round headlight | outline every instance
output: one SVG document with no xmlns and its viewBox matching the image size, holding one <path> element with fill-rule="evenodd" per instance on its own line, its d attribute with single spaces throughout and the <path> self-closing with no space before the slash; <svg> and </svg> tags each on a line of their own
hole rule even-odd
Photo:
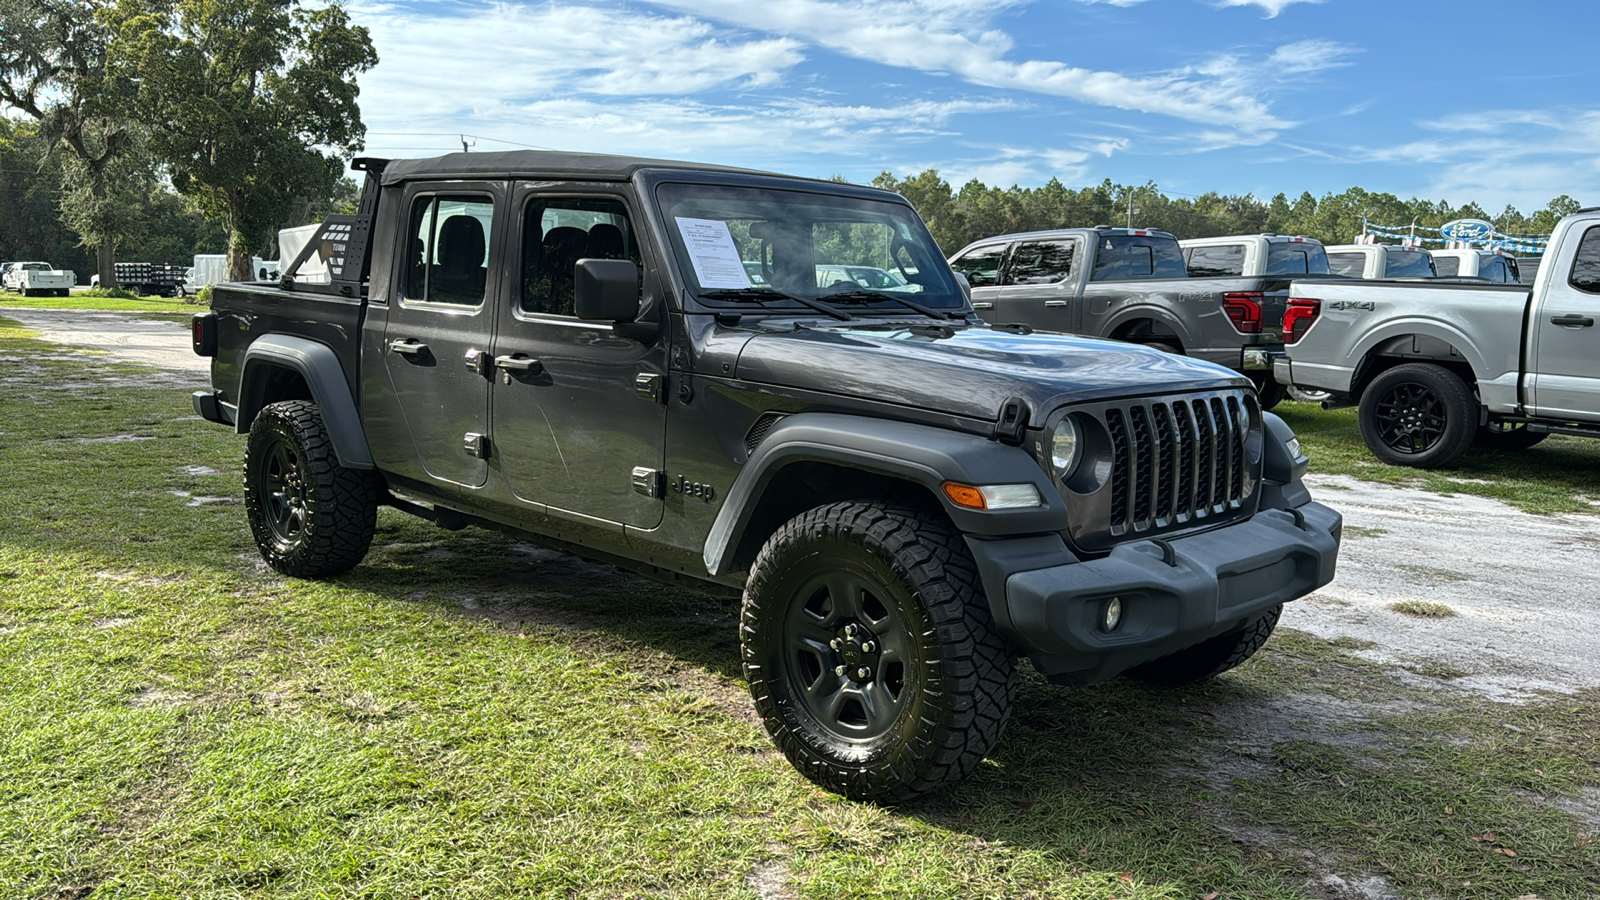
<svg viewBox="0 0 1600 900">
<path fill-rule="evenodd" d="M 1056 477 L 1064 482 L 1071 476 L 1082 454 L 1083 443 L 1080 438 L 1079 431 L 1071 416 L 1063 416 L 1053 428 L 1050 440 L 1050 450 L 1052 467 Z"/>
</svg>

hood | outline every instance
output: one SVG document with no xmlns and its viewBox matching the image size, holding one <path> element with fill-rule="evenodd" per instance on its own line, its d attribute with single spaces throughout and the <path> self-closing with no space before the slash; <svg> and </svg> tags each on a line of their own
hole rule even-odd
<svg viewBox="0 0 1600 900">
<path fill-rule="evenodd" d="M 1158 395 L 1250 385 L 1246 378 L 1221 366 L 1122 342 L 1044 333 L 1024 335 L 975 326 L 942 331 L 938 326 L 893 326 L 874 328 L 840 326 L 758 334 L 745 343 L 736 368 L 741 380 L 805 389 L 985 420 L 995 419 L 1003 401 L 1018 396 L 1029 404 L 1036 424 L 1051 410 L 1065 404 L 1121 397 Z"/>
</svg>

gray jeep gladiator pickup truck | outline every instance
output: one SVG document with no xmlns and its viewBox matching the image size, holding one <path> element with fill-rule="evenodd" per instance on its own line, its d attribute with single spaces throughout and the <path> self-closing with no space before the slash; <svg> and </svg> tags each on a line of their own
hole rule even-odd
<svg viewBox="0 0 1600 900">
<path fill-rule="evenodd" d="M 1430 468 L 1452 464 L 1475 443 L 1495 449 L 1517 450 L 1533 446 L 1552 433 L 1600 438 L 1600 331 L 1593 326 L 1600 315 L 1600 207 L 1569 215 L 1558 223 L 1534 284 L 1319 280 L 1295 281 L 1285 321 L 1287 357 L 1277 363 L 1277 376 L 1285 383 L 1332 393 L 1331 405 L 1357 404 L 1362 438 L 1376 457 L 1391 464 Z"/>
<path fill-rule="evenodd" d="M 195 351 L 211 357 L 213 389 L 194 394 L 196 411 L 245 435 L 246 517 L 267 563 L 294 577 L 330 576 L 359 564 L 372 540 L 381 504 L 451 527 L 491 527 L 670 581 L 741 593 L 740 653 L 755 705 L 775 743 L 807 778 L 850 797 L 895 802 L 965 777 L 998 742 L 1013 698 L 1013 662 L 1022 655 L 1053 680 L 1086 685 L 1126 672 L 1166 683 L 1201 679 L 1235 666 L 1262 646 L 1283 606 L 1333 579 L 1342 518 L 1309 498 L 1298 443 L 1282 420 L 1261 411 L 1248 381 L 1219 366 L 1133 345 L 991 327 L 980 321 L 920 219 L 899 195 L 861 187 L 707 166 L 609 156 L 523 151 L 395 161 L 356 160 L 367 176 L 357 215 L 330 217 L 277 283 L 217 285 L 211 310 L 194 318 Z M 841 266 L 894 272 L 894 291 L 833 278 Z M 328 274 L 321 284 L 297 274 L 313 253 Z"/>
<path fill-rule="evenodd" d="M 972 301 L 980 316 L 995 323 L 1022 323 L 1038 329 L 1134 342 L 1210 361 L 1244 373 L 1254 383 L 1264 409 L 1272 409 L 1284 395 L 1272 376 L 1273 357 L 1282 350 L 1280 327 L 1291 276 L 1190 278 L 1179 242 L 1165 231 L 1101 227 L 1000 235 L 976 241 L 951 257 L 950 264 L 972 284 Z"/>
</svg>

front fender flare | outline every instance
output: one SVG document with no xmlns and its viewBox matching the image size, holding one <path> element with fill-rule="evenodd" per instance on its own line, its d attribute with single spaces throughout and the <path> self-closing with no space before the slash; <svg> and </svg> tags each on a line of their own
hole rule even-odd
<svg viewBox="0 0 1600 900">
<path fill-rule="evenodd" d="M 788 465 L 803 462 L 819 462 L 852 468 L 913 482 L 931 491 L 961 532 L 989 536 L 1035 534 L 1064 530 L 1068 523 L 1066 507 L 1044 470 L 1025 449 L 979 436 L 926 425 L 830 413 L 801 413 L 786 417 L 763 439 L 730 488 L 704 545 L 704 561 L 710 575 L 719 575 L 728 568 L 738 548 L 740 538 L 775 476 Z M 1033 483 L 1043 505 L 1024 509 L 977 511 L 954 505 L 941 489 L 945 480 L 978 485 Z"/>
<path fill-rule="evenodd" d="M 340 465 L 351 469 L 373 469 L 374 464 L 348 380 L 335 352 L 324 344 L 289 335 L 269 334 L 256 339 L 245 352 L 238 396 L 239 406 L 236 422 L 237 433 L 247 433 L 261 407 L 267 371 L 273 368 L 284 368 L 298 373 L 305 381 L 320 412 Z"/>
</svg>

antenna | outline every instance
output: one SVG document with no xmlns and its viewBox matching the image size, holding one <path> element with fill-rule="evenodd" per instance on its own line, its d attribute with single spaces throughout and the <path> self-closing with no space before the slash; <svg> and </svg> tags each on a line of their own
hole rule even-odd
<svg viewBox="0 0 1600 900">
<path fill-rule="evenodd" d="M 470 152 L 470 147 L 476 145 L 476 140 L 472 141 L 470 145 L 467 140 L 467 136 L 463 134 L 458 135 L 462 148 L 462 152 L 465 153 Z"/>
</svg>

